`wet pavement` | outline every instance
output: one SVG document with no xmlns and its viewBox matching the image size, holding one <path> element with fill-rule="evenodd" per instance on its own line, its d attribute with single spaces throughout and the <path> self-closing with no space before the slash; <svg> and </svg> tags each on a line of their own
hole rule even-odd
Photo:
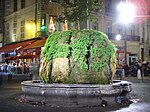
<svg viewBox="0 0 150 112">
<path fill-rule="evenodd" d="M 148 76 L 144 78 L 144 81 L 140 80 L 139 80 L 135 77 L 127 77 L 125 80 L 129 81 L 133 83 L 132 86 L 133 89 L 130 95 L 131 99 L 133 102 L 132 104 L 128 105 L 121 105 L 117 107 L 50 107 L 42 105 L 33 105 L 25 103 L 20 102 L 15 98 L 22 95 L 20 82 L 16 82 L 12 81 L 8 82 L 4 82 L 0 87 L 0 112 L 142 112 L 150 112 L 150 76 Z"/>
</svg>

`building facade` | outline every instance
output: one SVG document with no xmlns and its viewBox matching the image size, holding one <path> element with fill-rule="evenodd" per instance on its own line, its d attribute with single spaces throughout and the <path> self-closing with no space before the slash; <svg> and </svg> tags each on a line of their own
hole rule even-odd
<svg viewBox="0 0 150 112">
<path fill-rule="evenodd" d="M 4 37 L 3 39 L 4 35 L 4 21 L 5 9 L 3 4 L 5 4 L 5 0 L 0 0 L 0 46 L 1 48 L 4 44 Z M 2 60 L 3 55 L 1 53 L 0 55 L 0 63 Z"/>
<path fill-rule="evenodd" d="M 4 19 L 3 20 L 4 15 L 4 8 L 3 3 L 4 5 L 4 0 L 1 0 L 0 3 L 0 43 L 4 42 L 3 41 L 3 26 L 4 24 L 3 25 Z"/>
<path fill-rule="evenodd" d="M 5 0 L 5 4 L 4 29 L 5 27 L 3 38 L 3 42 L 5 43 L 9 43 L 33 38 L 38 37 L 44 36 L 48 36 L 50 32 L 50 29 L 51 19 L 53 19 L 53 24 L 56 30 L 59 31 L 63 30 L 63 24 L 59 22 L 55 21 L 57 17 L 62 14 L 62 7 L 58 4 L 63 2 L 65 0 L 50 0 L 52 1 L 46 0 Z M 96 30 L 101 31 L 107 34 L 110 40 L 115 44 L 118 49 L 117 55 L 119 60 L 119 63 L 124 63 L 125 61 L 125 55 L 126 57 L 127 63 L 129 64 L 133 61 L 137 61 L 138 59 L 142 59 L 143 61 L 146 59 L 148 60 L 150 56 L 150 35 L 148 31 L 150 31 L 150 21 L 146 21 L 143 23 L 139 24 L 135 24 L 131 23 L 127 25 L 124 25 L 118 22 L 116 7 L 120 2 L 120 0 L 102 0 L 104 3 L 104 9 L 102 13 L 97 13 L 96 17 L 96 21 L 92 22 L 90 21 L 88 22 L 89 26 L 89 29 L 92 29 Z M 116 39 L 116 34 L 120 34 L 122 38 L 118 42 Z M 83 26 L 80 28 L 86 28 L 87 25 Z M 66 0 L 68 3 L 72 1 L 70 0 Z M 126 46 L 126 56 L 124 50 Z M 100 0 L 96 0 L 97 3 Z"/>
<path fill-rule="evenodd" d="M 7 0 L 5 6 L 7 8 L 5 18 L 5 26 L 4 41 L 5 43 L 19 41 L 35 37 L 35 22 L 34 24 L 35 16 L 35 1 L 23 0 Z M 30 23 L 30 27 L 29 25 Z"/>
</svg>

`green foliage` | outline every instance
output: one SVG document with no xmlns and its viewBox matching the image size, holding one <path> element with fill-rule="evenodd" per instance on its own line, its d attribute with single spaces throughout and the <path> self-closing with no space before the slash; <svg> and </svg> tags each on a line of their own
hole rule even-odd
<svg viewBox="0 0 150 112">
<path fill-rule="evenodd" d="M 57 41 L 59 33 L 55 33 L 51 35 L 50 35 L 46 42 L 46 43 L 43 50 L 42 49 L 42 54 L 46 56 L 46 59 L 47 61 L 52 60 L 56 52 L 57 46 Z"/>
<path fill-rule="evenodd" d="M 78 38 L 74 38 L 72 45 L 67 44 L 71 33 L 70 31 L 63 32 L 61 33 L 62 34 L 58 33 L 51 35 L 45 45 L 45 49 L 42 52 L 42 54 L 46 56 L 48 61 L 54 58 L 66 58 L 70 53 L 70 47 L 72 50 L 72 56 L 75 62 L 79 62 L 80 68 L 83 69 L 88 69 L 88 67 L 86 61 L 87 61 L 86 57 L 88 50 L 89 45 L 90 46 L 90 51 L 90 58 L 97 60 L 103 60 L 103 62 L 93 62 L 92 66 L 94 70 L 99 71 L 97 70 L 102 70 L 105 65 L 107 64 L 108 56 L 114 54 L 114 46 L 111 44 L 110 43 L 106 45 L 106 42 L 104 45 L 104 38 L 103 33 L 99 33 L 95 34 L 95 38 L 93 39 L 92 40 L 90 35 L 93 33 L 94 34 L 92 30 L 84 30 L 82 31 L 74 30 L 72 36 Z M 90 45 L 94 42 L 95 42 L 95 46 L 91 46 Z M 57 43 L 60 42 L 60 44 Z M 66 44 L 61 44 L 64 43 Z M 79 36 L 81 37 L 78 37 Z M 49 52 L 46 52 L 47 51 Z"/>
<path fill-rule="evenodd" d="M 66 58 L 69 54 L 70 52 L 69 51 L 70 45 L 66 44 L 61 44 L 63 45 L 57 45 L 56 52 L 54 58 Z"/>
<path fill-rule="evenodd" d="M 75 38 L 72 45 L 72 56 L 75 62 L 79 62 L 80 68 L 83 69 L 88 69 L 88 66 L 86 62 L 86 56 L 88 51 L 87 47 L 89 46 L 91 42 L 89 37 L 90 35 L 86 32 L 88 31 L 83 31 L 76 33 L 75 31 L 76 34 L 80 34 L 80 37 L 79 38 Z"/>
<path fill-rule="evenodd" d="M 71 22 L 76 22 L 80 20 L 81 21 L 83 21 L 87 19 L 87 18 L 91 18 L 90 19 L 94 17 L 92 14 L 95 12 L 101 12 L 103 8 L 103 3 L 102 1 L 96 2 L 95 2 L 92 0 L 76 0 L 74 1 L 74 0 L 72 1 L 68 4 L 65 3 L 61 5 L 63 6 L 65 10 L 64 11 L 65 19 Z M 64 19 L 63 17 L 60 17 L 59 19 L 61 22 L 63 18 Z"/>
<path fill-rule="evenodd" d="M 72 75 L 74 78 L 73 80 L 69 78 L 65 78 L 64 76 L 64 81 L 60 80 L 60 82 L 72 82 L 72 81 L 76 83 L 93 83 L 95 80 L 95 83 L 103 83 L 108 82 L 108 81 L 107 77 L 101 77 L 100 74 L 90 76 L 88 72 L 97 72 L 102 71 L 105 69 L 109 62 L 109 59 L 116 60 L 115 50 L 115 46 L 110 42 L 108 38 L 104 33 L 92 30 L 71 30 L 69 31 L 57 32 L 50 35 L 46 42 L 46 43 L 43 50 L 42 51 L 43 56 L 46 57 L 46 61 L 48 62 L 56 58 L 67 58 L 73 60 L 71 61 L 72 63 L 70 64 L 74 64 L 75 68 L 76 69 L 70 68 L 74 72 L 72 72 L 76 77 L 76 78 Z M 57 75 L 54 76 L 56 76 L 54 80 L 57 79 Z M 82 71 L 84 71 L 83 73 L 82 75 Z M 80 68 L 80 73 L 79 71 Z"/>
<path fill-rule="evenodd" d="M 49 36 L 48 41 L 47 39 L 46 43 L 44 47 L 44 50 L 42 50 L 42 54 L 46 56 L 46 58 L 47 62 L 53 59 L 54 58 L 63 58 L 68 56 L 70 52 L 69 53 L 70 46 L 71 45 L 67 44 L 69 40 L 70 32 L 71 31 L 67 31 L 65 32 L 59 33 L 61 32 L 53 33 L 53 34 Z"/>
</svg>

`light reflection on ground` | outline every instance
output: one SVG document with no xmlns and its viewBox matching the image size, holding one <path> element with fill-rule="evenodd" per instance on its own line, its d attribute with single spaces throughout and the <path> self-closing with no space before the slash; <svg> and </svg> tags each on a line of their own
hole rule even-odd
<svg viewBox="0 0 150 112">
<path fill-rule="evenodd" d="M 150 103 L 142 102 L 138 103 L 132 103 L 129 107 L 123 108 L 119 110 L 113 111 L 109 111 L 112 112 L 150 112 Z"/>
</svg>

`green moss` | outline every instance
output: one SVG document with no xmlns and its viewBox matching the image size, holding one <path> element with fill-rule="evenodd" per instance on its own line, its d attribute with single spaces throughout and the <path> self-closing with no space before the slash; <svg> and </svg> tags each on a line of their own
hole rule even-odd
<svg viewBox="0 0 150 112">
<path fill-rule="evenodd" d="M 65 44 L 60 44 L 62 45 L 57 45 L 56 52 L 54 56 L 54 58 L 65 58 L 69 55 L 70 51 L 69 52 L 70 46 L 71 45 Z"/>
<path fill-rule="evenodd" d="M 105 69 L 109 62 L 109 59 L 116 60 L 115 47 L 109 40 L 107 36 L 103 33 L 98 31 L 92 30 L 68 30 L 70 31 L 56 32 L 49 36 L 47 40 L 43 50 L 42 51 L 42 55 L 47 58 L 46 59 L 47 62 L 56 58 L 65 58 L 72 59 L 72 64 L 70 70 L 76 70 L 72 68 L 75 66 L 76 66 L 77 70 L 71 73 L 76 74 L 76 77 L 80 76 L 79 77 L 79 78 L 77 81 L 74 77 L 73 81 L 71 78 L 66 78 L 67 80 L 61 82 L 85 83 L 83 82 L 94 83 L 101 83 L 107 82 L 107 77 L 100 77 L 100 75 L 94 76 L 89 76 L 88 72 L 90 71 L 93 72 L 97 72 L 102 71 Z M 80 72 L 77 71 L 81 71 L 83 70 L 85 74 L 83 74 Z M 56 78 L 57 80 L 57 74 L 55 78 L 54 79 L 54 83 Z M 45 80 L 43 77 L 41 78 L 44 80 Z M 87 75 L 86 73 L 87 70 Z"/>
</svg>

